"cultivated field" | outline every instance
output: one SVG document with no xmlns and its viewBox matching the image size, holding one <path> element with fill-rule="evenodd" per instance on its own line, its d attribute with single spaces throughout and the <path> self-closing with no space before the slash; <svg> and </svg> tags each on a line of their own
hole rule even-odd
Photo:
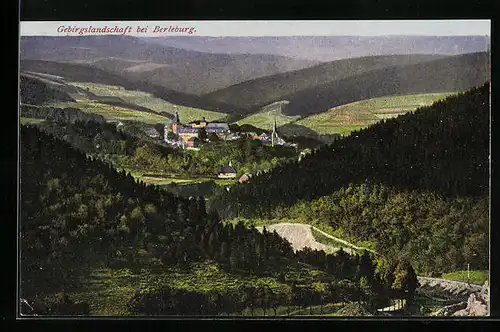
<svg viewBox="0 0 500 332">
<path fill-rule="evenodd" d="M 79 87 L 101 97 L 112 97 L 119 98 L 128 103 L 133 104 L 147 108 L 157 112 L 163 112 L 173 114 L 178 110 L 181 121 L 184 123 L 192 121 L 199 120 L 204 116 L 209 121 L 221 120 L 225 118 L 226 114 L 184 106 L 172 104 L 162 99 L 154 97 L 152 94 L 146 92 L 135 90 L 126 90 L 125 88 L 118 86 L 93 83 L 69 82 L 69 84 Z"/>
<path fill-rule="evenodd" d="M 47 106 L 50 106 L 63 108 L 70 107 L 79 109 L 85 112 L 101 115 L 107 119 L 105 120 L 125 120 L 142 122 L 148 124 L 166 123 L 171 120 L 165 116 L 127 108 L 123 107 L 114 106 L 97 102 L 86 100 L 80 100 L 75 102 L 59 102 Z"/>
<path fill-rule="evenodd" d="M 288 116 L 281 113 L 279 109 L 274 109 L 276 110 L 267 111 L 256 113 L 244 118 L 236 123 L 237 125 L 249 124 L 262 129 L 267 130 L 272 130 L 275 119 L 278 127 L 294 121 L 300 117 L 298 116 Z"/>
<path fill-rule="evenodd" d="M 381 120 L 398 116 L 414 110 L 420 107 L 429 105 L 450 95 L 452 93 L 432 93 L 428 94 L 420 94 L 400 96 L 393 96 L 369 99 L 340 106 L 333 108 L 326 112 L 306 117 L 294 123 L 310 128 L 320 134 L 339 134 L 346 135 L 353 131 L 366 127 Z"/>
</svg>

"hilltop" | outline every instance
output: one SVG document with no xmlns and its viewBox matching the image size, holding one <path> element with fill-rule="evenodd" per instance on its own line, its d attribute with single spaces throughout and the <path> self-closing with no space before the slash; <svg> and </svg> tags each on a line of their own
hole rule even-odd
<svg viewBox="0 0 500 332">
<path fill-rule="evenodd" d="M 66 36 L 62 37 L 48 36 L 42 36 L 22 37 L 20 44 L 20 59 L 42 60 L 72 63 L 83 63 L 89 66 L 122 76 L 128 80 L 135 81 L 146 81 L 151 84 L 170 90 L 182 93 L 198 95 L 214 91 L 241 82 L 263 76 L 309 67 L 319 62 L 267 54 L 243 54 L 239 55 L 207 53 L 160 45 L 142 38 L 127 36 L 108 36 Z"/>
<path fill-rule="evenodd" d="M 52 84 L 52 82 L 32 74 L 27 74 L 21 73 L 20 78 L 20 98 L 21 103 L 34 105 L 57 101 L 67 102 L 72 101 L 76 100 L 70 96 L 71 93 L 76 93 L 79 91 L 76 89 L 63 84 Z"/>
<path fill-rule="evenodd" d="M 369 57 L 334 61 L 302 70 L 276 75 L 242 83 L 204 96 L 203 99 L 236 105 L 249 111 L 256 112 L 263 106 L 278 100 L 286 100 L 290 103 L 283 108 L 285 115 L 309 115 L 323 112 L 333 107 L 365 99 L 393 95 L 458 91 L 479 85 L 488 80 L 490 74 L 489 53 L 474 53 L 449 57 L 424 55 Z"/>
<path fill-rule="evenodd" d="M 382 55 L 405 54 L 409 53 L 424 54 L 454 55 L 486 51 L 489 43 L 489 37 L 473 35 L 465 36 L 407 36 L 401 35 L 379 36 L 315 36 L 279 36 L 239 37 L 213 37 L 191 36 L 189 38 L 173 36 L 147 38 L 149 41 L 163 45 L 177 47 L 185 49 L 211 53 L 242 54 L 269 54 L 294 57 L 319 61 L 333 61 L 348 58 Z"/>
<path fill-rule="evenodd" d="M 325 111 L 329 108 L 361 100 L 384 96 L 414 94 L 463 91 L 482 84 L 490 79 L 490 54 L 485 52 L 461 55 L 409 65 L 399 66 L 391 66 L 323 84 L 285 97 L 283 97 L 291 102 L 285 110 L 286 115 L 302 115 L 320 113 Z"/>
<path fill-rule="evenodd" d="M 297 93 L 308 88 L 313 89 L 326 83 L 350 77 L 356 76 L 363 73 L 386 67 L 393 66 L 411 64 L 439 59 L 445 57 L 438 55 L 392 55 L 388 56 L 372 56 L 339 60 L 320 64 L 309 68 L 272 75 L 248 81 L 205 95 L 205 99 L 239 106 L 239 107 L 255 111 L 259 108 L 276 101 L 289 99 L 284 96 L 292 96 Z"/>
<path fill-rule="evenodd" d="M 162 99 L 173 104 L 209 110 L 234 112 L 235 107 L 231 106 L 208 102 L 196 96 L 177 92 L 160 86 L 141 81 L 132 81 L 119 74 L 114 74 L 94 67 L 88 64 L 82 63 L 68 63 L 38 60 L 21 60 L 20 64 L 20 68 L 22 72 L 36 73 L 37 77 L 44 75 L 48 77 L 57 76 L 59 80 L 62 80 L 67 83 L 72 82 L 91 83 L 115 86 L 120 86 L 127 90 L 136 90 L 148 93 L 157 98 Z M 78 92 L 87 92 L 79 88 Z"/>
</svg>

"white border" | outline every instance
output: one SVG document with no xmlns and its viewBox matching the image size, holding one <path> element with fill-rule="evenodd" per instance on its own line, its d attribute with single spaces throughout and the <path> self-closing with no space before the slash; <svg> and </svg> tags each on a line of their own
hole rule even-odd
<svg viewBox="0 0 500 332">
<path fill-rule="evenodd" d="M 273 36 L 343 36 L 347 35 L 356 36 L 408 35 L 435 36 L 490 35 L 491 28 L 490 20 L 350 20 L 320 21 L 316 20 L 306 21 L 276 20 L 272 21 L 35 21 L 28 21 L 20 22 L 20 36 L 78 36 L 80 32 L 58 32 L 58 27 L 100 28 L 107 26 L 111 28 L 117 27 L 124 30 L 127 35 L 148 37 L 161 36 L 209 36 L 214 37 L 237 36 L 254 36 L 258 37 Z M 182 28 L 193 28 L 197 31 L 191 34 L 175 32 L 175 27 Z M 156 25 L 167 29 L 171 26 L 174 30 L 161 33 L 151 33 Z M 137 27 L 148 27 L 148 33 L 137 33 Z M 83 35 L 99 35 L 103 33 L 87 33 Z M 124 34 L 124 31 L 111 33 L 119 35 Z"/>
</svg>

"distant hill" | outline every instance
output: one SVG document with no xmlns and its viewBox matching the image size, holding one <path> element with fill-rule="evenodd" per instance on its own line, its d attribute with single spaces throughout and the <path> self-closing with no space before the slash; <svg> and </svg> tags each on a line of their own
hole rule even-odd
<svg viewBox="0 0 500 332">
<path fill-rule="evenodd" d="M 245 112 L 245 110 L 239 109 L 233 106 L 225 105 L 207 101 L 196 96 L 177 92 L 160 86 L 141 81 L 133 81 L 129 80 L 125 77 L 99 69 L 84 63 L 68 63 L 39 60 L 21 60 L 20 65 L 21 71 L 36 72 L 38 76 L 41 74 L 56 76 L 60 77 L 64 81 L 96 83 L 110 85 L 121 86 L 129 90 L 138 90 L 150 93 L 156 97 L 170 102 L 174 104 L 224 112 Z"/>
<path fill-rule="evenodd" d="M 239 84 L 204 96 L 207 101 L 237 105 L 249 112 L 258 112 L 264 106 L 276 101 L 288 101 L 283 110 L 284 114 L 290 116 L 302 116 L 325 112 L 330 108 L 358 101 L 382 96 L 461 91 L 481 84 L 489 79 L 491 70 L 489 53 L 483 52 L 448 57 L 422 56 L 417 55 L 409 56 L 372 57 L 334 61 L 303 70 L 263 78 Z"/>
<path fill-rule="evenodd" d="M 172 90 L 184 93 L 198 95 L 214 91 L 241 82 L 259 77 L 308 67 L 318 63 L 318 61 L 305 60 L 268 54 L 244 54 L 238 55 L 205 53 L 152 43 L 142 38 L 127 36 L 66 36 L 62 37 L 48 36 L 40 36 L 22 37 L 20 44 L 20 59 L 43 60 L 61 62 L 84 63 L 109 72 L 118 73 L 130 80 L 140 80 Z"/>
<path fill-rule="evenodd" d="M 146 40 L 166 46 L 172 46 L 190 50 L 212 53 L 241 54 L 269 54 L 294 57 L 320 61 L 331 61 L 348 58 L 381 55 L 404 54 L 430 54 L 453 55 L 486 51 L 490 41 L 488 36 L 471 35 L 467 36 L 396 36 L 292 36 L 246 37 L 205 37 L 201 36 L 179 37 L 175 36 L 146 38 Z"/>
<path fill-rule="evenodd" d="M 67 88 L 63 85 L 56 85 L 49 83 L 51 82 L 31 74 L 20 74 L 20 101 L 24 104 L 32 104 L 37 105 L 49 102 L 58 101 L 66 102 L 75 100 L 68 94 L 71 92 L 76 92 L 76 87 L 72 90 Z"/>
<path fill-rule="evenodd" d="M 379 69 L 394 66 L 401 66 L 408 65 L 445 58 L 444 56 L 436 55 L 391 55 L 389 56 L 373 56 L 340 60 L 321 64 L 305 69 L 279 74 L 268 76 L 245 82 L 205 95 L 204 98 L 208 100 L 235 105 L 248 110 L 257 111 L 259 108 L 280 100 L 287 100 L 287 96 L 293 96 L 301 91 L 308 89 L 314 90 L 324 84 L 359 75 Z M 345 90 L 350 87 L 344 87 Z"/>
<path fill-rule="evenodd" d="M 283 98 L 290 101 L 283 113 L 289 115 L 302 115 L 320 113 L 325 111 L 329 108 L 361 100 L 384 96 L 429 93 L 459 91 L 466 90 L 474 86 L 478 86 L 489 80 L 491 70 L 489 53 L 473 53 L 408 65 L 387 67 L 338 80 L 304 90 Z"/>
</svg>

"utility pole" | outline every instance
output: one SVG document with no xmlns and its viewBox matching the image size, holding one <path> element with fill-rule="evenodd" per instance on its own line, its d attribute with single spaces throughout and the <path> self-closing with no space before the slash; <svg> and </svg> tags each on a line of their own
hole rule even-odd
<svg viewBox="0 0 500 332">
<path fill-rule="evenodd" d="M 467 266 L 467 280 L 470 285 L 470 263 L 468 263 Z M 478 255 L 477 254 L 476 252 L 472 252 L 474 253 L 472 254 L 474 258 Z"/>
</svg>

